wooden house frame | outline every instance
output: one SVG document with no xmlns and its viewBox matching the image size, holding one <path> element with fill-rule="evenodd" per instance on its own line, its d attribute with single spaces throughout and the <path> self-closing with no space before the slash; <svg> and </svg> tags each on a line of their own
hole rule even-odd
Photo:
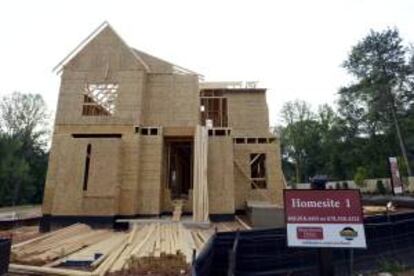
<svg viewBox="0 0 414 276">
<path fill-rule="evenodd" d="M 195 221 L 222 219 L 232 219 L 235 213 L 243 211 L 248 200 L 265 201 L 274 204 L 281 203 L 283 186 L 278 138 L 269 131 L 268 111 L 266 101 L 266 90 L 253 87 L 243 87 L 234 83 L 203 83 L 199 74 L 132 48 L 105 22 L 86 39 L 54 69 L 62 75 L 46 184 L 44 193 L 42 227 L 46 230 L 52 224 L 67 224 L 78 221 L 104 225 L 112 223 L 118 218 L 146 217 L 172 213 L 175 198 L 183 201 L 183 211 L 194 216 Z"/>
</svg>

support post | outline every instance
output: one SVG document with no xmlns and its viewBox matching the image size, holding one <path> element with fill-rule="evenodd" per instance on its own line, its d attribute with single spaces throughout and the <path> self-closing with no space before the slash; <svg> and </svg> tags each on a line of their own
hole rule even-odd
<svg viewBox="0 0 414 276">
<path fill-rule="evenodd" d="M 334 270 L 332 254 L 332 250 L 329 248 L 320 248 L 318 254 L 319 252 L 319 275 L 322 276 L 334 276 Z"/>
</svg>

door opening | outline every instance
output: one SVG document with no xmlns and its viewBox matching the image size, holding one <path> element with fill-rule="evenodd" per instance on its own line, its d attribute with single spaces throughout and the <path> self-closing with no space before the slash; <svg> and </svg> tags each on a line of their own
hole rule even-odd
<svg viewBox="0 0 414 276">
<path fill-rule="evenodd" d="M 192 187 L 193 177 L 193 145 L 192 140 L 166 140 L 167 152 L 167 181 L 168 187 L 171 192 L 171 196 L 173 200 L 178 199 L 188 199 L 189 191 Z"/>
</svg>

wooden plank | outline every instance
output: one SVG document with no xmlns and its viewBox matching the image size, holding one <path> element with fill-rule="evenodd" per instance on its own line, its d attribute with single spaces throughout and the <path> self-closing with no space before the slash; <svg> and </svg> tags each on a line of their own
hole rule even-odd
<svg viewBox="0 0 414 276">
<path fill-rule="evenodd" d="M 239 223 L 246 229 L 249 230 L 251 229 L 251 227 L 243 221 L 240 217 L 236 216 L 235 217 L 235 218 L 238 222 Z"/>
<path fill-rule="evenodd" d="M 44 275 L 49 275 L 78 276 L 92 276 L 93 274 L 89 272 L 73 270 L 58 268 L 54 268 L 42 267 L 25 265 L 15 264 L 10 264 L 9 267 L 9 272 L 12 273 L 36 273 Z"/>
</svg>

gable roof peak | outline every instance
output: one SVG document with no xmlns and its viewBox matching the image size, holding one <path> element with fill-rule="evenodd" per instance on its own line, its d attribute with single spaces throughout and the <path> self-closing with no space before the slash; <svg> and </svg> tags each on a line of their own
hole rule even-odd
<svg viewBox="0 0 414 276">
<path fill-rule="evenodd" d="M 128 45 L 119 35 L 109 23 L 109 22 L 105 20 L 105 21 L 98 26 L 94 31 L 83 40 L 60 62 L 54 67 L 52 71 L 57 73 L 58 74 L 62 71 L 65 65 L 73 58 L 91 41 L 102 32 L 106 29 L 110 29 L 119 39 L 122 43 L 124 43 L 130 52 L 140 64 L 144 67 L 147 72 L 150 72 L 150 68 L 138 54 L 137 52 L 132 50 L 132 48 L 128 46 Z"/>
</svg>

